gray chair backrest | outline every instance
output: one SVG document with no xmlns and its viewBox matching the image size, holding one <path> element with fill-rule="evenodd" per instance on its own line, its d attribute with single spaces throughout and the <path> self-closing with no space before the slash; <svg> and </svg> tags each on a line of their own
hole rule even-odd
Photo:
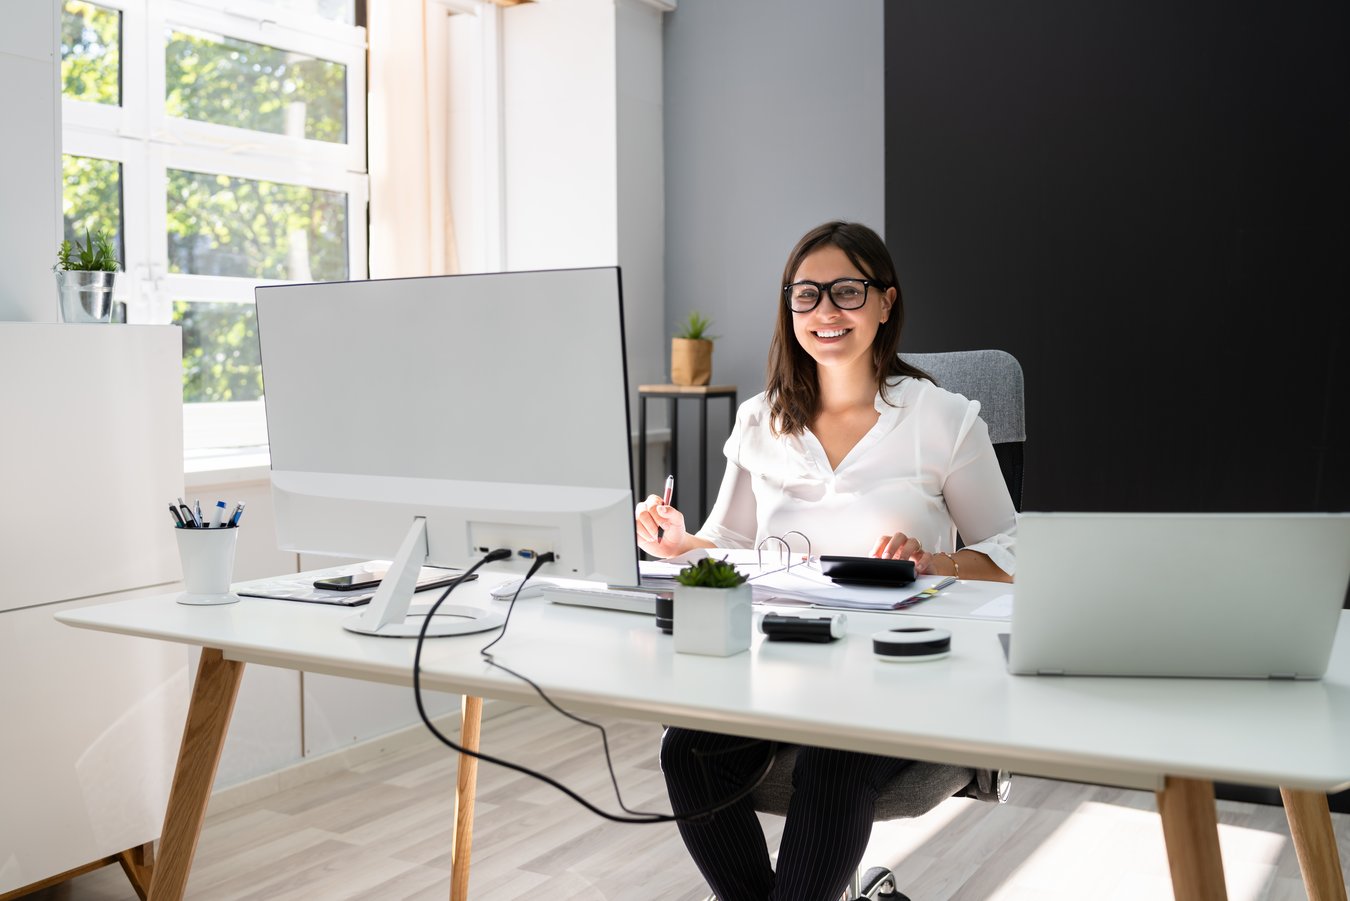
<svg viewBox="0 0 1350 901">
<path fill-rule="evenodd" d="M 981 418 L 985 421 L 1016 509 L 1021 510 L 1023 446 L 1026 438 L 1023 370 L 1015 357 L 1001 349 L 936 353 L 901 354 L 901 359 L 932 376 L 941 387 L 981 403 Z"/>
<path fill-rule="evenodd" d="M 1024 377 L 1022 369 L 1015 357 L 1001 349 L 936 353 L 901 354 L 901 359 L 933 376 L 941 387 L 981 403 L 981 415 L 989 429 L 991 442 L 995 444 L 1025 441 Z"/>
</svg>

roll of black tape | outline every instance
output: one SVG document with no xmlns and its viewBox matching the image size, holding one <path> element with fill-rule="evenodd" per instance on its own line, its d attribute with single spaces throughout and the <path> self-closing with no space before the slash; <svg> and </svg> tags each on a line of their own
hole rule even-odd
<svg viewBox="0 0 1350 901">
<path fill-rule="evenodd" d="M 874 633 L 872 637 L 874 655 L 879 659 L 892 662 L 920 662 L 940 659 L 950 654 L 951 634 L 948 630 L 925 627 L 905 627 Z"/>
</svg>

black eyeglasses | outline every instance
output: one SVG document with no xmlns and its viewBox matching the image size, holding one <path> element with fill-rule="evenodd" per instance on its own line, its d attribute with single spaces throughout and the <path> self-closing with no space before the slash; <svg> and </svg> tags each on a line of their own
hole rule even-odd
<svg viewBox="0 0 1350 901">
<path fill-rule="evenodd" d="M 814 310 L 824 295 L 828 294 L 833 304 L 840 310 L 854 310 L 862 307 L 866 303 L 867 289 L 872 286 L 880 287 L 879 283 L 869 279 L 847 278 L 840 278 L 827 283 L 820 283 L 809 281 L 800 281 L 784 286 L 783 291 L 792 313 L 805 313 Z"/>
</svg>

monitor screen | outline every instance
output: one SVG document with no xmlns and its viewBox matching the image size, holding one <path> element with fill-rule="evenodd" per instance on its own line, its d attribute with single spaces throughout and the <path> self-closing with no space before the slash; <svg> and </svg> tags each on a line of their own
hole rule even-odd
<svg viewBox="0 0 1350 901">
<path fill-rule="evenodd" d="M 558 559 L 540 573 L 635 586 L 638 580 L 631 477 L 631 444 L 619 269 L 595 268 L 259 287 L 256 296 L 278 540 L 285 550 L 374 559 L 395 557 L 414 520 L 425 523 L 425 563 L 465 568 L 491 549 L 509 548 L 514 561 L 501 567 L 524 572 L 535 554 L 550 550 Z"/>
</svg>

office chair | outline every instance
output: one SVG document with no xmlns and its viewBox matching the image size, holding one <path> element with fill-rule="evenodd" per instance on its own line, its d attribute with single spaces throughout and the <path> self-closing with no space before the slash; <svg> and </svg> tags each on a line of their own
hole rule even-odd
<svg viewBox="0 0 1350 901">
<path fill-rule="evenodd" d="M 901 355 L 902 359 L 932 376 L 939 386 L 981 403 L 981 415 L 989 429 L 990 437 L 1016 510 L 1021 510 L 1023 449 L 1025 439 L 1024 382 L 1021 366 L 1011 354 L 996 350 Z M 1007 800 L 1011 776 L 1006 772 L 916 761 L 896 775 L 879 796 L 873 820 L 880 821 L 921 816 L 951 796 L 962 796 L 1001 803 Z M 751 797 L 756 811 L 785 816 L 792 793 L 792 775 L 797 753 L 796 746 L 784 746 L 777 752 L 770 772 Z M 878 866 L 864 872 L 860 866 L 845 897 L 849 901 L 866 898 L 878 901 L 909 901 L 896 889 L 890 870 Z"/>
</svg>

